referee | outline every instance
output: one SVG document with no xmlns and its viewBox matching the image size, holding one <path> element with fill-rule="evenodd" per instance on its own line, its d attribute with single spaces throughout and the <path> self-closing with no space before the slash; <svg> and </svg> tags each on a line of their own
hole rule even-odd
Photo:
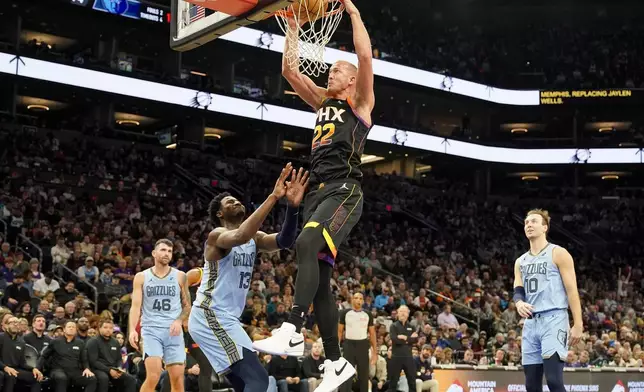
<svg viewBox="0 0 644 392">
<path fill-rule="evenodd" d="M 404 370 L 408 382 L 409 392 L 416 392 L 416 365 L 412 353 L 411 346 L 418 342 L 418 335 L 413 328 L 408 322 L 409 310 L 407 306 L 403 305 L 398 308 L 397 315 L 398 321 L 394 322 L 390 327 L 390 335 L 392 343 L 392 354 L 390 362 L 390 378 L 389 391 L 396 392 L 401 370 Z"/>
<path fill-rule="evenodd" d="M 357 375 L 361 392 L 368 392 L 370 380 L 369 375 L 370 368 L 369 353 L 370 345 L 372 350 L 371 360 L 371 364 L 375 364 L 377 360 L 378 352 L 376 348 L 377 342 L 374 324 L 372 315 L 362 309 L 364 298 L 362 293 L 355 293 L 352 297 L 352 308 L 342 312 L 339 319 L 338 338 L 342 345 L 344 358 L 357 369 Z M 350 379 L 341 386 L 340 391 L 344 392 L 352 390 L 352 382 Z"/>
</svg>

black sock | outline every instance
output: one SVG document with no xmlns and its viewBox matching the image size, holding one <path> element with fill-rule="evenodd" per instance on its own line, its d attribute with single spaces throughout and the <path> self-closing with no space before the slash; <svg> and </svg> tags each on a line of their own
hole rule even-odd
<svg viewBox="0 0 644 392">
<path fill-rule="evenodd" d="M 309 309 L 306 309 L 302 306 L 295 304 L 293 306 L 288 319 L 288 323 L 295 325 L 296 332 L 299 333 L 301 330 L 305 321 L 304 317 Z"/>
</svg>

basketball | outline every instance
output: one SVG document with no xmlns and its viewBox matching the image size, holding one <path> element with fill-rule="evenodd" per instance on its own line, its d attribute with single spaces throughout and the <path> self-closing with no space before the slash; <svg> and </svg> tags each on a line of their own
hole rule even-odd
<svg viewBox="0 0 644 392">
<path fill-rule="evenodd" d="M 312 22 L 324 16 L 328 8 L 328 0 L 301 0 L 293 4 L 292 7 L 294 14 L 297 15 L 299 21 L 304 22 Z"/>
</svg>

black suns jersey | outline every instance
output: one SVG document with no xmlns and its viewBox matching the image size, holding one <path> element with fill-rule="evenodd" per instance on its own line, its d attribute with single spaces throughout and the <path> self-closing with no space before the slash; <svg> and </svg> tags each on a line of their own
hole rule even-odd
<svg viewBox="0 0 644 392">
<path fill-rule="evenodd" d="M 326 98 L 317 112 L 311 152 L 310 182 L 314 185 L 338 179 L 362 179 L 362 173 L 360 169 L 362 153 L 371 127 L 359 118 L 353 110 L 349 100 L 342 100 Z"/>
</svg>

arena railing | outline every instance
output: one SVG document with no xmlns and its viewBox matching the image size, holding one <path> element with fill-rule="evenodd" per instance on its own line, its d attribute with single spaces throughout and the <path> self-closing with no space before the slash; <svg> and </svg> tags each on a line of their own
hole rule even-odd
<svg viewBox="0 0 644 392">
<path fill-rule="evenodd" d="M 3 238 L 5 242 L 7 239 L 7 230 L 8 226 L 6 222 L 2 219 L 0 219 L 0 222 L 2 230 Z"/>
<path fill-rule="evenodd" d="M 39 246 L 23 234 L 19 234 L 18 238 L 21 242 L 19 244 L 17 243 L 16 247 L 20 249 L 24 253 L 30 256 L 30 258 L 35 258 L 39 260 L 42 265 L 44 254 L 41 247 Z M 22 246 L 22 243 L 25 243 L 29 246 Z M 36 253 L 34 256 L 34 252 Z"/>
<path fill-rule="evenodd" d="M 464 303 L 459 302 L 452 299 L 430 289 L 425 289 L 428 294 L 437 298 L 440 298 L 448 302 L 453 306 L 457 308 L 466 310 L 467 313 L 471 313 L 472 309 Z M 476 327 L 476 331 L 480 331 L 480 312 L 476 312 L 476 320 L 464 316 L 456 312 L 454 312 L 455 317 Z M 379 274 L 386 275 L 399 282 L 403 282 L 408 283 L 404 277 L 383 269 L 372 266 L 370 267 Z M 350 260 L 355 260 L 355 255 L 346 250 L 340 249 L 339 252 L 341 256 Z"/>
<path fill-rule="evenodd" d="M 54 271 L 58 271 L 59 278 L 63 279 L 64 281 L 68 280 L 64 279 L 60 270 L 64 270 L 70 275 L 74 277 L 75 283 L 81 283 L 87 286 L 91 290 L 93 294 L 93 298 L 94 312 L 98 315 L 98 296 L 99 298 L 98 288 L 85 280 L 80 279 L 79 275 L 74 271 L 65 265 L 59 263 L 55 263 Z"/>
</svg>

